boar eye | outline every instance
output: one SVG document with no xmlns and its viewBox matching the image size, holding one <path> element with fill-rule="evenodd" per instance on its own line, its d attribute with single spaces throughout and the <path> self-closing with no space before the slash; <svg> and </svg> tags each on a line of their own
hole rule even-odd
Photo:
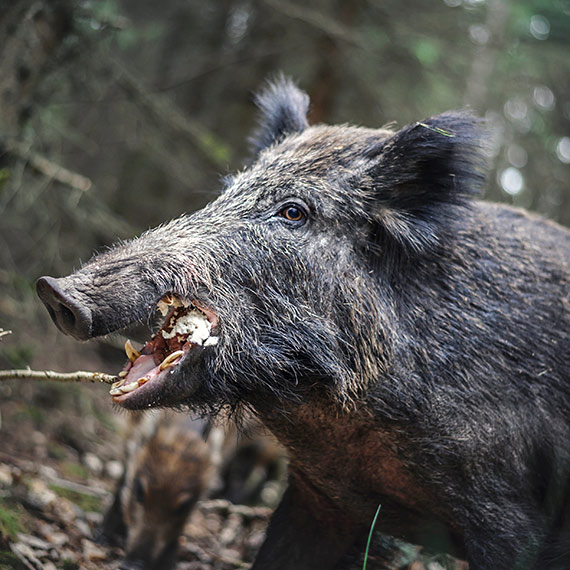
<svg viewBox="0 0 570 570">
<path fill-rule="evenodd" d="M 282 217 L 291 222 L 299 222 L 303 221 L 306 217 L 305 210 L 304 212 L 303 208 L 295 204 L 289 204 L 284 207 L 280 210 L 278 215 Z"/>
<path fill-rule="evenodd" d="M 195 502 L 197 500 L 193 497 L 189 497 L 181 502 L 176 508 L 174 512 L 174 514 L 179 516 L 184 515 L 189 511 Z"/>
<path fill-rule="evenodd" d="M 145 492 L 143 484 L 140 478 L 137 477 L 134 481 L 133 486 L 134 484 L 134 494 L 136 501 L 140 503 L 144 503 L 145 499 Z"/>
</svg>

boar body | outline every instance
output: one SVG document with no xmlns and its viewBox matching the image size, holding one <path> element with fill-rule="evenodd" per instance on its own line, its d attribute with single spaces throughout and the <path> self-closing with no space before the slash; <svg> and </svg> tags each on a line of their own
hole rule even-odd
<svg viewBox="0 0 570 570">
<path fill-rule="evenodd" d="M 570 568 L 570 314 L 569 287 L 570 233 L 564 228 L 514 208 L 473 200 L 484 184 L 485 165 L 478 122 L 469 115 L 451 112 L 394 131 L 345 126 L 307 125 L 307 97 L 289 82 L 281 79 L 257 98 L 263 114 L 253 141 L 255 161 L 229 181 L 219 198 L 202 210 L 169 223 L 94 258 L 74 274 L 61 279 L 41 278 L 37 289 L 60 329 L 84 340 L 147 318 L 160 299 L 170 312 L 136 361 L 127 365 L 127 378 L 114 394 L 115 402 L 129 409 L 182 405 L 213 413 L 224 407 L 253 409 L 290 453 L 290 484 L 273 518 L 253 569 L 337 569 L 354 546 L 362 543 L 379 504 L 381 509 L 375 528 L 397 537 L 468 559 L 471 570 L 559 570 Z M 207 321 L 207 334 L 192 338 L 175 323 L 195 310 Z M 161 370 L 165 357 L 176 353 L 175 363 Z"/>
</svg>

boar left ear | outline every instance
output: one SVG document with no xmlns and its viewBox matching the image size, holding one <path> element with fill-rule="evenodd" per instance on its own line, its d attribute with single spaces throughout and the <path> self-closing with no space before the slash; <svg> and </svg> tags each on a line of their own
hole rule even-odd
<svg viewBox="0 0 570 570">
<path fill-rule="evenodd" d="M 468 113 L 450 112 L 405 127 L 367 151 L 367 157 L 372 158 L 373 166 L 367 171 L 374 189 L 374 199 L 376 203 L 376 219 L 384 233 L 412 252 L 423 252 L 438 244 L 442 227 L 449 215 L 449 205 L 466 203 L 468 197 L 481 193 L 485 183 L 486 160 L 482 140 L 481 121 Z"/>
<path fill-rule="evenodd" d="M 289 79 L 280 74 L 275 80 L 268 82 L 267 86 L 255 96 L 255 102 L 260 111 L 259 124 L 250 141 L 255 156 L 262 150 L 283 139 L 286 135 L 296 132 L 300 132 L 308 127 L 307 115 L 309 106 L 309 96 L 302 91 Z"/>
</svg>

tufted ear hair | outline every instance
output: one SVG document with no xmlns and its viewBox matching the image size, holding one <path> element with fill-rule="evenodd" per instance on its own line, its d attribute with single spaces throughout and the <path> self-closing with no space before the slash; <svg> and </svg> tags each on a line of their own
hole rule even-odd
<svg viewBox="0 0 570 570">
<path fill-rule="evenodd" d="M 469 197 L 482 192 L 485 182 L 486 161 L 480 120 L 466 112 L 448 112 L 405 127 L 366 150 L 366 157 L 372 160 L 372 165 L 367 169 L 368 179 L 373 188 L 375 207 L 375 218 L 379 231 L 411 252 L 423 252 L 436 246 L 450 210 L 449 205 L 465 204 Z"/>
<path fill-rule="evenodd" d="M 250 139 L 250 143 L 255 157 L 264 149 L 282 140 L 286 135 L 296 132 L 300 132 L 308 127 L 307 115 L 309 106 L 309 97 L 294 84 L 292 80 L 280 74 L 276 79 L 269 81 L 264 89 L 256 95 L 255 102 L 260 111 L 257 128 Z"/>
</svg>

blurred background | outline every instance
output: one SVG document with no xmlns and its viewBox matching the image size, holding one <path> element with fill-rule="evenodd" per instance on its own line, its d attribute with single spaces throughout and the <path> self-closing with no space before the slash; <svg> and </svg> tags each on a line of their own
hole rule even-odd
<svg viewBox="0 0 570 570">
<path fill-rule="evenodd" d="M 187 211 L 192 211 L 215 197 L 222 176 L 240 167 L 248 152 L 246 141 L 256 118 L 251 96 L 269 76 L 283 70 L 311 95 L 311 121 L 381 126 L 392 122 L 401 125 L 450 109 L 470 107 L 489 120 L 492 151 L 487 198 L 527 207 L 565 224 L 570 224 L 570 0 L 322 0 L 309 3 L 278 0 L 161 0 L 48 1 L 6 0 L 0 3 L 0 327 L 14 331 L 0 343 L 0 367 L 13 367 L 39 363 L 61 368 L 68 364 L 46 349 L 54 338 L 63 343 L 34 295 L 34 280 L 42 274 L 64 275 L 97 250 Z M 71 352 L 82 346 L 73 342 Z"/>
<path fill-rule="evenodd" d="M 34 282 L 40 275 L 64 276 L 97 251 L 214 199 L 222 176 L 240 167 L 248 152 L 246 140 L 256 121 L 252 95 L 267 78 L 282 70 L 311 95 L 311 121 L 379 127 L 394 122 L 397 127 L 449 109 L 469 107 L 488 120 L 491 152 L 487 199 L 524 206 L 566 225 L 570 224 L 570 0 L 316 0 L 310 3 L 299 0 L 101 0 L 0 0 L 0 328 L 13 333 L 0 337 L 0 368 L 98 369 L 116 373 L 124 358 L 111 339 L 81 344 L 60 335 L 35 296 Z M 116 417 L 102 387 L 33 386 L 6 381 L 0 388 L 0 450 L 9 455 L 26 454 L 34 461 L 65 461 L 84 466 L 88 452 L 111 462 L 117 448 L 100 449 L 101 440 L 113 441 Z"/>
</svg>

